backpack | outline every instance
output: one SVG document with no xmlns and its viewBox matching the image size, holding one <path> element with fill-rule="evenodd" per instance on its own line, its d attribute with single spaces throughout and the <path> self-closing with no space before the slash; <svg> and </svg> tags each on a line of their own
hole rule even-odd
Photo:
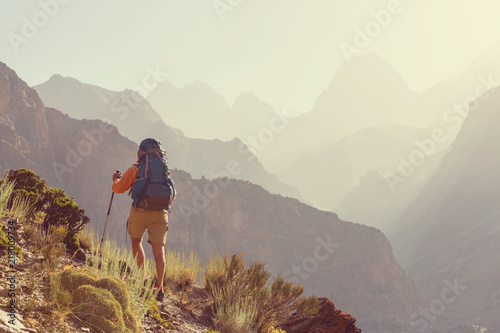
<svg viewBox="0 0 500 333">
<path fill-rule="evenodd" d="M 139 147 L 138 156 L 139 160 L 137 177 L 132 186 L 131 193 L 131 197 L 134 201 L 133 206 L 137 208 L 143 208 L 153 210 L 160 210 L 169 209 L 175 193 L 174 183 L 170 178 L 170 173 L 167 164 L 167 154 L 162 148 L 160 142 L 154 139 L 149 138 L 142 141 Z"/>
</svg>

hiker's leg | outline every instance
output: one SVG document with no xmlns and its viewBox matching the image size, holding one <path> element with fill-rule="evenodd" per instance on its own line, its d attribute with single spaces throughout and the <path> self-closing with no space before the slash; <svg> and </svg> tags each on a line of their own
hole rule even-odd
<svg viewBox="0 0 500 333">
<path fill-rule="evenodd" d="M 166 264 L 165 255 L 165 247 L 167 235 L 168 227 L 168 213 L 165 211 L 155 211 L 153 219 L 154 222 L 148 225 L 148 241 L 152 246 L 153 253 L 156 264 L 158 285 L 160 286 L 163 285 L 163 282 Z"/>
<path fill-rule="evenodd" d="M 163 243 L 157 242 L 152 241 L 151 243 L 154 257 L 156 263 L 157 277 L 158 282 L 156 283 L 160 286 L 163 285 L 163 281 L 164 277 L 166 263 L 165 258 L 165 247 Z"/>
<path fill-rule="evenodd" d="M 146 228 L 144 224 L 147 219 L 147 212 L 144 211 L 144 209 L 137 209 L 132 206 L 130 213 L 127 226 L 128 226 L 128 232 L 131 238 L 132 248 L 132 252 L 135 259 L 139 268 L 143 268 L 145 258 L 145 254 L 142 245 L 142 241 Z"/>
<path fill-rule="evenodd" d="M 139 268 L 143 268 L 145 256 L 144 250 L 142 246 L 142 238 L 132 238 L 131 236 L 132 248 L 132 252 L 135 259 Z"/>
</svg>

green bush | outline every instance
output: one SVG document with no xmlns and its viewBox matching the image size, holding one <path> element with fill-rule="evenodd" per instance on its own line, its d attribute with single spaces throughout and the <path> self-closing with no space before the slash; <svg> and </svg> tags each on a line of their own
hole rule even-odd
<svg viewBox="0 0 500 333">
<path fill-rule="evenodd" d="M 113 296 L 108 290 L 98 288 L 87 285 L 83 285 L 76 289 L 73 297 L 74 309 L 74 313 L 84 322 L 96 330 L 108 333 L 119 333 L 126 332 L 123 316 L 123 312 L 118 303 Z"/>
<path fill-rule="evenodd" d="M 51 226 L 59 226 L 64 225 L 67 229 L 67 233 L 64 242 L 71 248 L 77 247 L 77 240 L 78 233 L 82 231 L 86 224 L 90 222 L 90 219 L 84 214 L 84 210 L 79 208 L 78 204 L 73 199 L 68 197 L 63 190 L 50 188 L 46 192 L 43 209 L 46 215 L 43 222 L 43 226 L 47 229 Z"/>
<path fill-rule="evenodd" d="M 85 270 L 69 269 L 62 272 L 58 273 L 53 276 L 52 288 L 56 288 L 60 290 L 51 291 L 53 295 L 57 295 L 56 300 L 63 299 L 68 296 L 62 297 L 68 293 L 71 295 L 70 305 L 75 315 L 96 331 L 110 333 L 124 333 L 122 332 L 134 333 L 140 331 L 138 321 L 131 311 L 128 289 L 124 282 L 118 278 L 114 277 L 109 277 L 100 278 L 93 272 L 89 270 Z"/>
<path fill-rule="evenodd" d="M 48 188 L 45 180 L 41 178 L 32 171 L 27 169 L 20 169 L 16 170 L 11 170 L 6 173 L 3 183 L 14 183 L 14 189 L 11 197 L 10 206 L 14 203 L 13 198 L 17 198 L 22 197 L 30 203 L 32 208 L 29 213 L 30 217 L 34 217 L 39 211 L 45 214 L 42 224 L 45 230 L 49 230 L 51 226 L 66 226 L 67 232 L 64 242 L 70 249 L 74 249 L 78 247 L 78 235 L 90 220 L 85 214 L 84 210 L 80 208 L 73 198 L 69 198 L 63 190 L 55 188 Z"/>
</svg>

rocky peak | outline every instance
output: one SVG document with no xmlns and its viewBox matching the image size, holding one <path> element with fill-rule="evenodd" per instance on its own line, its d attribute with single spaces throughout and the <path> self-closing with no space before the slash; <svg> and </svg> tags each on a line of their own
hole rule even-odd
<svg viewBox="0 0 500 333">
<path fill-rule="evenodd" d="M 23 156 L 31 160 L 35 160 L 42 157 L 49 157 L 53 156 L 53 150 L 49 138 L 49 130 L 46 119 L 46 113 L 45 108 L 37 93 L 33 90 L 22 80 L 18 77 L 16 73 L 4 64 L 0 62 L 0 140 L 4 141 L 3 144 L 8 144 L 16 150 Z"/>
</svg>

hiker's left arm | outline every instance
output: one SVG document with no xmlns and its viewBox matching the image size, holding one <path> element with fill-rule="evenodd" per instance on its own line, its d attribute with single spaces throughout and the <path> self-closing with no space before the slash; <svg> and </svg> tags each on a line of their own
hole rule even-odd
<svg viewBox="0 0 500 333">
<path fill-rule="evenodd" d="M 122 177 L 123 178 L 119 178 L 113 177 L 113 181 L 112 190 L 115 193 L 123 193 L 129 189 L 132 185 L 136 177 L 137 173 L 137 168 L 136 166 L 132 166 L 126 170 Z"/>
</svg>

